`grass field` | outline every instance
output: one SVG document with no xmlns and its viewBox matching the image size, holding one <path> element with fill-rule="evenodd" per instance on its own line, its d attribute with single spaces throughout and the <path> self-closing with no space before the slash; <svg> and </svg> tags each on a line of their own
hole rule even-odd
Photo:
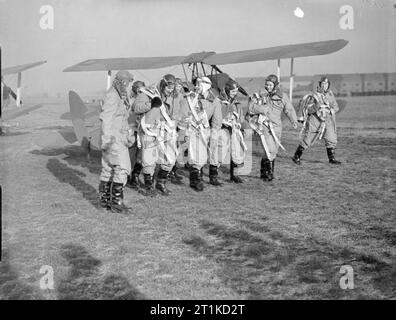
<svg viewBox="0 0 396 320">
<path fill-rule="evenodd" d="M 228 168 L 222 169 L 223 187 L 218 188 L 205 184 L 204 192 L 196 193 L 186 186 L 170 185 L 172 196 L 148 198 L 130 189 L 125 192 L 126 202 L 133 207 L 133 215 L 124 215 L 106 212 L 98 208 L 97 192 L 100 157 L 96 154 L 89 163 L 79 147 L 51 138 L 61 132 L 65 137 L 72 123 L 59 117 L 67 111 L 67 105 L 51 103 L 17 118 L 18 126 L 6 136 L 0 137 L 1 182 L 3 198 L 3 254 L 0 266 L 0 299 L 383 299 L 396 298 L 396 105 L 395 96 L 348 98 L 348 105 L 338 116 L 339 143 L 336 155 L 344 164 L 337 168 L 328 164 L 324 144 L 320 142 L 304 154 L 302 167 L 295 166 L 290 159 L 298 143 L 296 134 L 285 120 L 282 140 L 289 153 L 280 152 L 276 164 L 274 181 L 266 183 L 258 179 L 260 147 L 254 141 L 253 169 L 242 186 L 228 183 Z M 40 290 L 40 269 L 45 264 L 54 269 L 55 289 Z M 354 269 L 354 290 L 340 289 L 340 267 L 348 264 Z M 57 142 L 57 147 L 49 146 L 48 142 Z"/>
</svg>

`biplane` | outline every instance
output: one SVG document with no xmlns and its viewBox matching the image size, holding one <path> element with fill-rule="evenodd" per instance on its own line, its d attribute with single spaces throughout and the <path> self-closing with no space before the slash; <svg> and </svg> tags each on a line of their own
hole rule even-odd
<svg viewBox="0 0 396 320">
<path fill-rule="evenodd" d="M 216 88 L 221 91 L 229 77 L 229 76 L 221 71 L 219 66 L 224 65 L 263 61 L 273 60 L 277 60 L 277 75 L 280 81 L 281 67 L 281 59 L 290 59 L 290 91 L 289 89 L 290 100 L 292 99 L 294 72 L 294 61 L 296 58 L 331 54 L 340 50 L 346 46 L 348 41 L 342 39 L 332 40 L 280 46 L 258 49 L 222 53 L 208 52 L 203 52 L 193 53 L 185 56 L 141 57 L 94 59 L 89 59 L 69 67 L 62 71 L 67 72 L 100 71 L 107 71 L 107 90 L 111 85 L 111 76 L 113 70 L 140 70 L 157 69 L 169 67 L 177 65 L 181 65 L 186 81 L 191 82 L 200 75 L 208 76 Z M 100 132 L 97 125 L 88 126 L 88 114 L 92 116 L 94 112 L 86 107 L 76 92 L 70 90 L 69 97 L 70 111 L 74 129 L 78 140 L 82 145 L 90 149 L 99 149 L 99 138 Z M 244 96 L 248 94 L 245 89 L 239 86 L 239 90 Z M 190 78 L 187 71 L 191 71 Z M 98 112 L 96 116 L 100 113 L 97 107 Z"/>
</svg>

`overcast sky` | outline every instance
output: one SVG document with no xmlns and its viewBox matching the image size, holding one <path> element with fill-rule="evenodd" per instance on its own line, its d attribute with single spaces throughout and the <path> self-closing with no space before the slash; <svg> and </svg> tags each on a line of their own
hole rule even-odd
<svg viewBox="0 0 396 320">
<path fill-rule="evenodd" d="M 396 72 L 396 0 L 299 0 L 123 0 L 0 0 L 0 41 L 2 49 L 2 68 L 47 59 L 47 64 L 23 73 L 23 84 L 26 93 L 48 92 L 54 96 L 58 91 L 64 94 L 71 89 L 83 93 L 104 89 L 106 81 L 105 72 L 63 73 L 64 68 L 87 59 L 98 58 L 145 56 L 185 55 L 199 51 L 227 52 L 306 42 L 345 38 L 350 43 L 339 52 L 324 56 L 295 59 L 295 71 L 297 75 L 329 73 L 382 72 Z M 223 70 L 235 77 L 250 76 L 261 76 L 276 72 L 276 61 L 222 66 Z M 156 81 L 161 75 L 170 72 L 182 76 L 182 67 L 171 67 L 165 69 L 139 72 L 134 70 L 135 79 Z M 51 5 L 54 9 L 54 30 L 41 30 L 39 23 L 41 18 L 40 9 L 42 5 Z M 339 22 L 342 15 L 339 11 L 342 5 L 352 5 L 354 12 L 354 30 L 344 30 L 340 28 Z M 289 73 L 289 61 L 282 61 L 282 75 Z M 297 6 L 304 11 L 304 18 L 299 18 L 293 14 Z M 5 79 L 14 88 L 16 76 L 10 76 Z"/>
</svg>

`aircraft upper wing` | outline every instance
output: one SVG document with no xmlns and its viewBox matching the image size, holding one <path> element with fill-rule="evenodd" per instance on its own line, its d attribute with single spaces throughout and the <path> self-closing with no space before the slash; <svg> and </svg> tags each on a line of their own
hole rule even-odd
<svg viewBox="0 0 396 320">
<path fill-rule="evenodd" d="M 90 59 L 69 67 L 63 70 L 64 72 L 85 71 L 129 70 L 157 69 L 185 63 L 198 63 L 202 62 L 209 65 L 219 65 L 281 59 L 295 57 L 311 56 L 328 54 L 339 50 L 346 46 L 348 41 L 342 39 L 282 46 L 259 49 L 232 52 L 216 54 L 215 52 L 203 52 L 193 53 L 187 56 L 144 57 L 117 58 L 99 59 Z"/>
<path fill-rule="evenodd" d="M 250 62 L 280 59 L 302 57 L 329 54 L 338 51 L 347 45 L 348 41 L 341 39 L 336 40 L 315 42 L 281 46 L 250 50 L 238 51 L 211 55 L 203 60 L 204 63 L 210 65 L 220 65 L 229 64 Z"/>
<path fill-rule="evenodd" d="M 84 61 L 69 67 L 63 70 L 65 72 L 88 71 L 96 71 L 119 70 L 132 70 L 155 69 L 163 68 L 186 63 L 202 62 L 204 58 L 205 58 L 215 53 L 213 52 L 202 52 L 198 53 L 194 53 L 187 56 L 176 56 L 154 57 L 141 57 L 119 58 L 96 59 L 92 59 Z"/>
<path fill-rule="evenodd" d="M 18 73 L 34 67 L 38 66 L 47 62 L 48 61 L 39 61 L 37 62 L 20 65 L 10 67 L 2 69 L 1 72 L 2 76 L 6 75 Z"/>
<path fill-rule="evenodd" d="M 179 64 L 185 59 L 185 56 L 168 56 L 166 57 L 141 57 L 121 58 L 93 59 L 87 60 L 69 67 L 63 70 L 64 72 L 87 71 L 96 71 L 119 70 L 133 70 L 154 69 L 167 67 Z"/>
</svg>

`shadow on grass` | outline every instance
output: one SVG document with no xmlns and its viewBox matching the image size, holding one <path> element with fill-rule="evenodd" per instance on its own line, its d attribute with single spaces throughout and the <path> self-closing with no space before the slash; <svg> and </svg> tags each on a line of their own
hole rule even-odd
<svg viewBox="0 0 396 320">
<path fill-rule="evenodd" d="M 44 106 L 41 104 L 37 104 L 39 105 L 36 105 L 28 107 L 24 107 L 16 109 L 10 109 L 5 112 L 2 114 L 3 120 L 11 120 L 21 116 L 25 115 L 42 107 Z"/>
<path fill-rule="evenodd" d="M 58 294 L 58 299 L 67 300 L 134 300 L 145 299 L 144 295 L 131 285 L 125 277 L 113 274 L 107 275 L 102 275 L 99 271 L 102 262 L 91 256 L 84 247 L 73 244 L 68 244 L 61 247 L 61 256 L 70 264 L 71 268 L 66 278 L 61 280 L 57 288 Z"/>
<path fill-rule="evenodd" d="M 59 130 L 68 129 L 73 130 L 73 127 L 71 126 L 62 126 L 59 125 L 55 126 L 49 126 L 36 128 L 36 130 Z"/>
<path fill-rule="evenodd" d="M 388 228 L 380 226 L 372 226 L 367 228 L 367 233 L 368 231 L 371 235 L 372 233 L 374 237 L 379 239 L 383 239 L 392 246 L 396 246 L 396 232 L 391 230 Z"/>
<path fill-rule="evenodd" d="M 72 166 L 79 166 L 87 169 L 94 174 L 99 175 L 101 170 L 101 151 L 92 150 L 90 154 L 90 159 L 87 159 L 87 154 L 83 148 L 79 146 L 69 146 L 61 148 L 45 148 L 41 150 L 34 150 L 30 152 L 35 155 L 54 156 L 65 155 L 67 156 L 62 159 Z"/>
<path fill-rule="evenodd" d="M 201 254 L 216 261 L 222 268 L 218 275 L 225 284 L 240 294 L 245 295 L 251 299 L 313 299 L 372 298 L 390 297 L 395 296 L 396 281 L 396 267 L 383 262 L 372 256 L 367 255 L 344 248 L 331 245 L 325 242 L 320 242 L 313 238 L 290 238 L 266 225 L 246 220 L 240 220 L 241 227 L 230 227 L 203 220 L 200 227 L 214 240 L 210 242 L 204 238 L 194 235 L 182 241 Z M 362 286 L 356 286 L 354 290 L 340 290 L 339 282 L 342 275 L 339 272 L 342 265 L 351 265 L 355 271 L 355 284 L 364 278 L 369 279 L 375 290 Z"/>
<path fill-rule="evenodd" d="M 9 254 L 8 250 L 4 250 L 3 253 L 2 260 L 0 263 L 0 300 L 39 300 L 44 298 L 39 294 L 38 290 L 20 281 L 17 273 L 12 267 L 9 262 Z"/>
<path fill-rule="evenodd" d="M 384 241 L 391 246 L 396 246 L 396 232 L 390 229 L 388 225 L 387 226 L 379 225 L 374 225 L 372 222 L 368 221 L 364 223 L 355 223 L 347 220 L 341 219 L 340 222 L 345 225 L 358 231 L 357 236 L 362 239 L 369 237 Z"/>
<path fill-rule="evenodd" d="M 85 174 L 79 171 L 69 167 L 61 162 L 55 158 L 50 158 L 47 163 L 47 169 L 62 183 L 68 183 L 83 195 L 84 199 L 88 200 L 95 208 L 100 209 L 100 203 L 99 205 L 97 190 L 93 187 L 85 182 L 81 177 L 85 177 Z"/>
<path fill-rule="evenodd" d="M 3 131 L 0 127 L 0 136 L 5 137 L 14 136 L 16 136 L 28 134 L 31 132 L 17 132 Z"/>
</svg>

